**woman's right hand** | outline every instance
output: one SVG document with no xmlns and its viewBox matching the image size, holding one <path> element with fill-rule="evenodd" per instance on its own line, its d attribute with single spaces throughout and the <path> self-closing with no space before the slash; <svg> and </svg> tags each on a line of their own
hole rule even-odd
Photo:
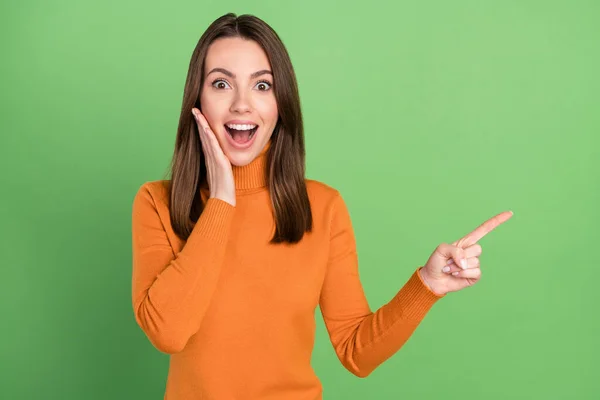
<svg viewBox="0 0 600 400">
<path fill-rule="evenodd" d="M 207 178 L 210 191 L 210 198 L 218 198 L 234 206 L 236 205 L 235 186 L 231 164 L 229 160 L 222 150 L 216 137 L 205 118 L 197 108 L 193 108 L 192 111 L 197 123 L 199 135 L 203 150 L 207 172 Z"/>
</svg>

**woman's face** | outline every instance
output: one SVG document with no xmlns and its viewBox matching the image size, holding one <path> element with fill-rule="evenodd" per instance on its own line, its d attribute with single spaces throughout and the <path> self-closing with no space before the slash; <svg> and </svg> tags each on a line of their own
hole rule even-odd
<svg viewBox="0 0 600 400">
<path fill-rule="evenodd" d="M 201 110 L 214 132 L 224 153 L 233 165 L 242 166 L 249 164 L 263 149 L 271 137 L 278 118 L 277 105 L 273 90 L 273 78 L 269 61 L 266 54 L 259 44 L 254 41 L 238 38 L 222 38 L 216 40 L 209 46 L 205 61 L 204 82 L 200 95 Z"/>
</svg>

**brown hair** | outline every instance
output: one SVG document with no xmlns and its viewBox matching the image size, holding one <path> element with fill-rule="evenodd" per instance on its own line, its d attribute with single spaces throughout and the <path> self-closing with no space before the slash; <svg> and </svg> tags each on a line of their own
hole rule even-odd
<svg viewBox="0 0 600 400">
<path fill-rule="evenodd" d="M 173 157 L 169 167 L 171 176 L 170 189 L 170 220 L 175 233 L 183 240 L 187 240 L 203 209 L 199 188 L 207 179 L 205 162 L 197 126 L 191 111 L 193 107 L 201 109 L 199 93 L 204 83 L 204 64 L 209 45 L 216 39 L 228 37 L 238 37 L 257 42 L 265 52 L 270 62 L 273 74 L 273 88 L 278 110 L 278 119 L 271 138 L 271 145 L 267 152 L 267 184 L 277 226 L 270 243 L 295 243 L 301 240 L 305 232 L 312 231 L 312 215 L 305 180 L 305 149 L 302 117 L 296 77 L 287 50 L 277 34 L 269 25 L 257 17 L 248 14 L 238 16 L 229 12 L 215 20 L 202 35 L 192 54 L 186 80 Z"/>
</svg>

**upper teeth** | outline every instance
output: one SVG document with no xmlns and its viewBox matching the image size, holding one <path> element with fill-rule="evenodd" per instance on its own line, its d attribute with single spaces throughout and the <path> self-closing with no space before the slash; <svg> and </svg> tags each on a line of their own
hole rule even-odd
<svg viewBox="0 0 600 400">
<path fill-rule="evenodd" d="M 242 130 L 249 130 L 253 129 L 258 125 L 248 124 L 227 124 L 227 127 L 231 128 L 229 129 Z"/>
</svg>

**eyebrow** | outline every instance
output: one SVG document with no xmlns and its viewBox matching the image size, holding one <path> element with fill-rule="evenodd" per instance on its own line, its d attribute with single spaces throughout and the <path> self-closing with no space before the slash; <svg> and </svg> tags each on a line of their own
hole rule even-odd
<svg viewBox="0 0 600 400">
<path fill-rule="evenodd" d="M 212 69 L 207 75 L 207 76 L 215 72 L 220 72 L 235 80 L 236 76 L 236 75 L 229 71 L 223 68 L 217 68 L 219 67 Z M 269 70 L 260 70 L 256 72 L 255 72 L 250 75 L 250 78 L 253 79 L 257 77 L 265 74 L 269 74 L 273 75 L 271 71 Z"/>
</svg>

